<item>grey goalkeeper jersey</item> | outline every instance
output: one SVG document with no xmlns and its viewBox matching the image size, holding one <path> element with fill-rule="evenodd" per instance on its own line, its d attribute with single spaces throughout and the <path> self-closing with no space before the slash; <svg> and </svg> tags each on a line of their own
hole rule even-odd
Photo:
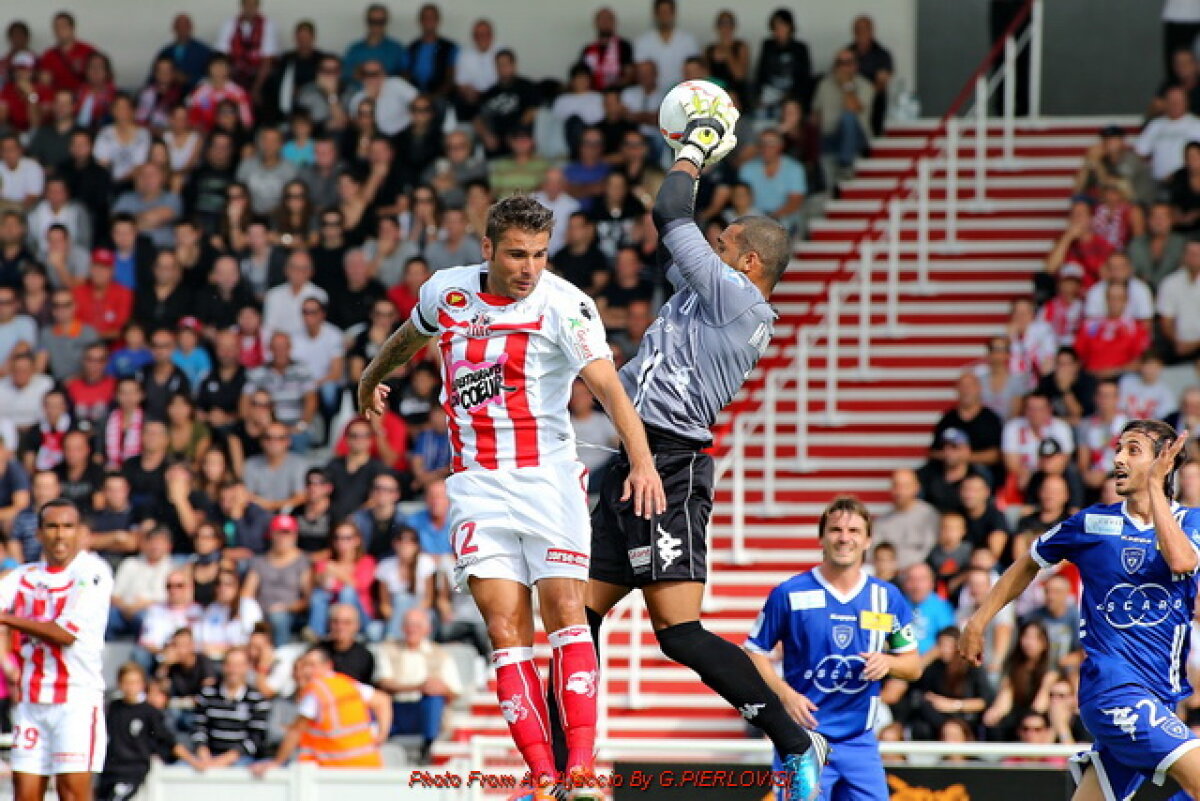
<svg viewBox="0 0 1200 801">
<path fill-rule="evenodd" d="M 708 444 L 712 438 L 710 430 L 722 408 L 732 400 L 768 346 L 777 316 L 759 290 L 746 277 L 727 266 L 708 244 L 694 221 L 677 219 L 668 224 L 661 240 L 671 256 L 666 275 L 678 291 L 661 307 L 660 314 L 645 334 L 637 353 L 620 371 L 621 380 L 645 424 L 688 439 Z"/>
</svg>

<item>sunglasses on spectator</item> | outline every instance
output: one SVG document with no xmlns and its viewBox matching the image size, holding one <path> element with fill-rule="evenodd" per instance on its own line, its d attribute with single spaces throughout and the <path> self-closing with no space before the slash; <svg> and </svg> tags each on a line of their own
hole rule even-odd
<svg viewBox="0 0 1200 801">
<path fill-rule="evenodd" d="M 308 479 L 307 484 L 309 486 L 323 486 L 329 483 L 329 481 L 323 478 L 315 477 Z"/>
<path fill-rule="evenodd" d="M 166 586 L 168 590 L 169 589 L 181 589 L 186 588 L 186 584 L 182 582 L 168 582 Z"/>
<path fill-rule="evenodd" d="M 367 19 L 367 24 L 371 26 L 382 26 L 387 25 L 388 19 L 383 17 L 372 17 Z"/>
</svg>

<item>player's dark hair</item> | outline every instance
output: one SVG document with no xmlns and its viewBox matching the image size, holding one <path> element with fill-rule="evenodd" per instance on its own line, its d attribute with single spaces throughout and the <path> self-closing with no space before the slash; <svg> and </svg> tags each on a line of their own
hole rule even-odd
<svg viewBox="0 0 1200 801">
<path fill-rule="evenodd" d="M 75 510 L 77 517 L 81 517 L 79 508 L 75 502 L 68 498 L 60 497 L 51 500 L 39 507 L 37 514 L 37 524 L 39 528 L 44 524 L 44 520 L 47 510 L 57 508 L 67 508 Z"/>
<path fill-rule="evenodd" d="M 503 199 L 492 205 L 488 213 L 486 225 L 486 236 L 494 245 L 498 244 L 502 236 L 510 229 L 533 233 L 550 233 L 553 227 L 553 212 L 529 195 L 514 195 Z"/>
<path fill-rule="evenodd" d="M 1130 421 L 1122 429 L 1119 435 L 1123 436 L 1128 433 L 1138 433 L 1143 434 L 1150 438 L 1153 444 L 1153 454 L 1156 459 L 1164 448 L 1172 444 L 1178 437 L 1178 433 L 1174 427 L 1160 420 L 1139 419 Z M 1175 477 L 1178 471 L 1187 460 L 1187 448 L 1180 450 L 1171 469 L 1164 478 L 1164 492 L 1168 498 L 1173 498 Z"/>
<path fill-rule="evenodd" d="M 732 223 L 741 226 L 740 244 L 743 251 L 751 251 L 757 253 L 773 286 L 778 283 L 791 260 L 792 253 L 790 238 L 785 228 L 776 221 L 766 216 L 752 215 L 738 218 Z"/>
<path fill-rule="evenodd" d="M 872 520 L 871 515 L 865 504 L 858 497 L 847 495 L 842 495 L 834 498 L 821 514 L 818 525 L 818 537 L 823 537 L 829 519 L 836 514 L 848 513 L 862 517 L 865 522 L 868 538 L 872 533 Z"/>
<path fill-rule="evenodd" d="M 881 552 L 891 552 L 894 556 L 897 552 L 896 546 L 889 542 L 881 542 L 874 547 L 872 553 L 877 555 Z"/>
</svg>

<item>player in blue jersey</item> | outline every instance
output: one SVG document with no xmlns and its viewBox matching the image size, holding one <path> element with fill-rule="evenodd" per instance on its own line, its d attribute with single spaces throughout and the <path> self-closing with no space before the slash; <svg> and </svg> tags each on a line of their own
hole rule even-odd
<svg viewBox="0 0 1200 801">
<path fill-rule="evenodd" d="M 1192 798 L 1200 798 L 1200 742 L 1173 711 L 1191 693 L 1185 669 L 1200 560 L 1200 511 L 1171 502 L 1173 477 L 1182 463 L 1187 435 L 1160 421 L 1134 420 L 1122 428 L 1113 462 L 1117 493 L 1125 499 L 1121 504 L 1089 506 L 1043 534 L 1002 576 L 964 628 L 959 647 L 965 659 L 981 665 L 985 626 L 999 610 L 1022 593 L 1040 570 L 1068 559 L 1078 567 L 1084 585 L 1079 634 L 1086 654 L 1079 676 L 1079 704 L 1082 720 L 1095 739 L 1094 747 L 1072 759 L 1071 768 L 1078 785 L 1073 801 L 1117 801 L 1131 797 L 1147 777 L 1159 785 L 1169 773 Z"/>
<path fill-rule="evenodd" d="M 869 513 L 859 499 L 843 495 L 833 500 L 820 517 L 818 531 L 823 553 L 821 565 L 781 583 L 770 594 L 744 646 L 761 673 L 797 722 L 824 735 L 833 746 L 821 783 L 821 798 L 827 801 L 887 801 L 889 795 L 874 729 L 882 680 L 890 675 L 911 682 L 922 674 L 912 623 L 912 610 L 901 592 L 892 584 L 868 575 L 863 568 L 871 537 Z M 784 674 L 782 679 L 775 673 L 768 654 L 782 642 Z M 777 753 L 774 768 L 781 767 Z"/>
</svg>

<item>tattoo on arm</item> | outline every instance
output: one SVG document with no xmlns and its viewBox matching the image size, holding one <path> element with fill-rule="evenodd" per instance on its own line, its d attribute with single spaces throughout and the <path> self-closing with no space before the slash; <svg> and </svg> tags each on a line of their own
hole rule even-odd
<svg viewBox="0 0 1200 801">
<path fill-rule="evenodd" d="M 406 363 L 424 347 L 432 337 L 419 332 L 411 321 L 406 321 L 386 341 L 376 356 L 363 371 L 362 381 L 377 384 L 381 382 L 397 368 Z"/>
</svg>

